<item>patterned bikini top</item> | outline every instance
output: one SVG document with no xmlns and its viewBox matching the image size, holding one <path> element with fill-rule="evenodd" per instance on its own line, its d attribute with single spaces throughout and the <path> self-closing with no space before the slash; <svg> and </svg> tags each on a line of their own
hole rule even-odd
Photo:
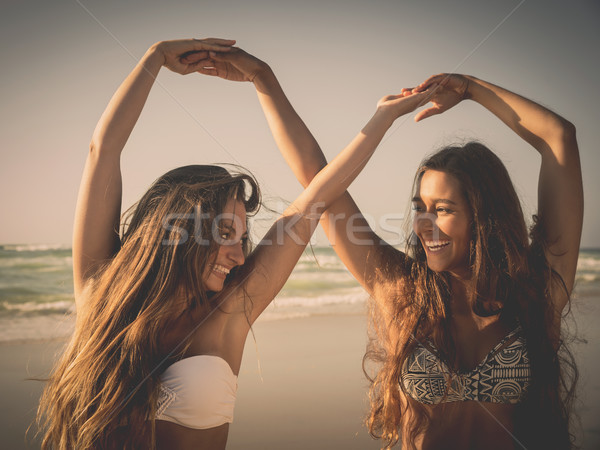
<svg viewBox="0 0 600 450">
<path fill-rule="evenodd" d="M 519 325 L 491 350 L 476 368 L 468 372 L 451 372 L 446 365 L 438 356 L 435 347 L 429 342 L 425 345 L 419 344 L 414 351 L 404 362 L 400 378 L 400 382 L 404 392 L 417 401 L 424 404 L 436 404 L 444 402 L 472 401 L 516 404 L 523 399 L 531 382 L 531 370 L 523 328 Z"/>
</svg>

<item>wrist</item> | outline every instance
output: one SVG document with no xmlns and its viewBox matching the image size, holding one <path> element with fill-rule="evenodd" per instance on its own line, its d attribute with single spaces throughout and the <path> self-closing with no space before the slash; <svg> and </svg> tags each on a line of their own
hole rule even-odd
<svg viewBox="0 0 600 450">
<path fill-rule="evenodd" d="M 261 61 L 259 70 L 255 74 L 251 81 L 257 86 L 266 86 L 274 82 L 276 78 L 270 66 L 266 63 Z"/>
<path fill-rule="evenodd" d="M 144 56 L 144 58 L 153 62 L 158 63 L 162 66 L 166 64 L 166 56 L 164 50 L 164 41 L 159 41 L 154 44 L 149 48 Z"/>
<path fill-rule="evenodd" d="M 259 68 L 254 75 L 254 79 L 252 80 L 253 84 L 255 82 L 267 81 L 275 77 L 271 68 L 266 62 L 261 61 L 259 65 Z"/>
<path fill-rule="evenodd" d="M 477 101 L 476 96 L 477 96 L 478 78 L 468 75 L 462 75 L 466 81 L 466 87 L 463 93 L 461 100 L 472 100 Z"/>
<path fill-rule="evenodd" d="M 396 119 L 402 115 L 395 108 L 388 106 L 378 106 L 372 118 L 375 121 L 388 128 L 393 124 Z"/>
</svg>

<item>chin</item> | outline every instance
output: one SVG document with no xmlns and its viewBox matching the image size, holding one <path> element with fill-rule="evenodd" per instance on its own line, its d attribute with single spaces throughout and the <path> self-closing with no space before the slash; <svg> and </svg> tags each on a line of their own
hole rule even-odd
<svg viewBox="0 0 600 450">
<path fill-rule="evenodd" d="M 448 268 L 438 262 L 432 261 L 428 258 L 426 260 L 428 268 L 433 271 L 437 273 L 447 271 Z"/>
<path fill-rule="evenodd" d="M 222 291 L 223 287 L 223 285 L 214 285 L 216 286 L 207 285 L 207 290 L 213 292 L 218 292 Z"/>
<path fill-rule="evenodd" d="M 218 292 L 222 291 L 225 285 L 226 281 L 227 280 L 215 277 L 211 277 L 211 279 L 207 280 L 207 289 L 214 292 Z"/>
</svg>

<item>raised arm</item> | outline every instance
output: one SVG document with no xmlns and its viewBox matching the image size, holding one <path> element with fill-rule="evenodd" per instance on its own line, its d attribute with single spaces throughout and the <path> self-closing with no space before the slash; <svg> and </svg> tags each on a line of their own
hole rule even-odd
<svg viewBox="0 0 600 450">
<path fill-rule="evenodd" d="M 212 69 L 201 69 L 200 72 L 236 81 L 250 81 L 254 83 L 258 97 L 277 145 L 300 183 L 306 187 L 327 163 L 326 159 L 319 145 L 305 124 L 289 102 L 277 79 L 268 65 L 240 49 L 234 49 L 226 54 L 215 54 L 211 52 L 211 57 L 216 61 Z M 385 243 L 376 235 L 362 215 L 349 193 L 344 192 L 340 197 L 333 201 L 321 218 L 321 223 L 333 247 L 343 262 L 353 275 L 368 291 L 372 292 L 372 282 L 381 252 L 383 247 L 402 258 L 402 254 Z"/>
<path fill-rule="evenodd" d="M 159 42 L 150 48 L 115 93 L 101 117 L 94 131 L 80 186 L 75 215 L 73 241 L 73 263 L 75 298 L 78 309 L 81 305 L 81 295 L 86 283 L 98 270 L 102 265 L 113 257 L 120 247 L 119 232 L 119 223 L 121 204 L 121 188 L 120 155 L 141 112 L 158 72 L 163 65 L 178 73 L 184 74 L 197 71 L 201 62 L 189 63 L 182 61 L 187 52 L 204 52 L 200 56 L 206 57 L 209 50 L 227 51 L 235 41 L 216 39 L 195 40 L 195 39 Z"/>
<path fill-rule="evenodd" d="M 319 221 L 320 217 L 346 190 L 371 157 L 379 143 L 395 119 L 415 109 L 428 100 L 430 90 L 409 97 L 397 96 L 387 96 L 379 102 L 375 113 L 366 125 L 344 150 L 337 155 L 330 163 L 317 173 L 302 193 L 290 206 L 268 232 L 254 254 L 254 267 L 255 273 L 250 280 L 248 291 L 264 302 L 256 304 L 256 317 L 262 311 L 261 306 L 266 306 L 282 287 L 303 251 Z"/>
<path fill-rule="evenodd" d="M 343 218 L 336 218 L 336 228 L 343 222 L 343 229 L 333 240 L 339 255 L 339 248 L 348 244 L 350 256 L 344 261 L 362 283 L 364 278 L 368 249 L 377 245 L 378 239 L 370 229 L 348 238 L 345 229 L 348 221 L 354 221 L 354 226 L 367 224 L 362 220 L 351 216 L 359 211 L 348 195 L 338 201 L 366 163 L 390 126 L 397 117 L 412 111 L 428 101 L 431 90 L 410 96 L 397 95 L 384 97 L 378 104 L 376 112 L 364 128 L 344 150 L 324 168 L 325 159 L 318 145 L 285 96 L 271 70 L 266 64 L 239 49 L 233 49 L 227 55 L 210 53 L 215 66 L 198 70 L 203 73 L 237 81 L 252 81 L 256 86 L 260 100 L 276 140 L 300 180 L 306 185 L 306 189 L 290 206 L 272 227 L 248 262 L 253 271 L 246 288 L 252 298 L 254 306 L 249 319 L 254 320 L 283 286 L 305 247 L 325 209 L 328 217 L 333 209 L 342 214 Z M 360 246 L 366 242 L 356 243 L 357 236 L 371 240 L 370 244 Z M 335 232 L 334 227 L 325 227 L 331 237 Z"/>
<path fill-rule="evenodd" d="M 544 238 L 548 244 L 546 256 L 553 269 L 561 275 L 569 291 L 573 288 L 576 272 L 583 218 L 583 196 L 582 179 L 579 155 L 574 126 L 562 117 L 542 106 L 510 91 L 471 76 L 448 74 L 441 74 L 429 78 L 411 92 L 422 92 L 434 84 L 440 85 L 437 93 L 432 98 L 433 107 L 419 113 L 415 119 L 419 120 L 445 111 L 462 99 L 470 99 L 484 106 L 539 152 L 542 160 L 538 187 L 538 215 L 545 233 Z M 558 301 L 557 308 L 561 311 L 567 301 L 567 297 L 556 295 Z"/>
</svg>

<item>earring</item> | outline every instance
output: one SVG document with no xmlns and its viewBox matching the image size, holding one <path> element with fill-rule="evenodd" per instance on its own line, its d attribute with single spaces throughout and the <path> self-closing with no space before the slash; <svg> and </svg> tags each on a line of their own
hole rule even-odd
<svg viewBox="0 0 600 450">
<path fill-rule="evenodd" d="M 472 240 L 470 240 L 469 248 L 470 246 L 469 255 L 469 266 L 472 266 L 474 262 L 475 256 L 475 242 Z"/>
</svg>

